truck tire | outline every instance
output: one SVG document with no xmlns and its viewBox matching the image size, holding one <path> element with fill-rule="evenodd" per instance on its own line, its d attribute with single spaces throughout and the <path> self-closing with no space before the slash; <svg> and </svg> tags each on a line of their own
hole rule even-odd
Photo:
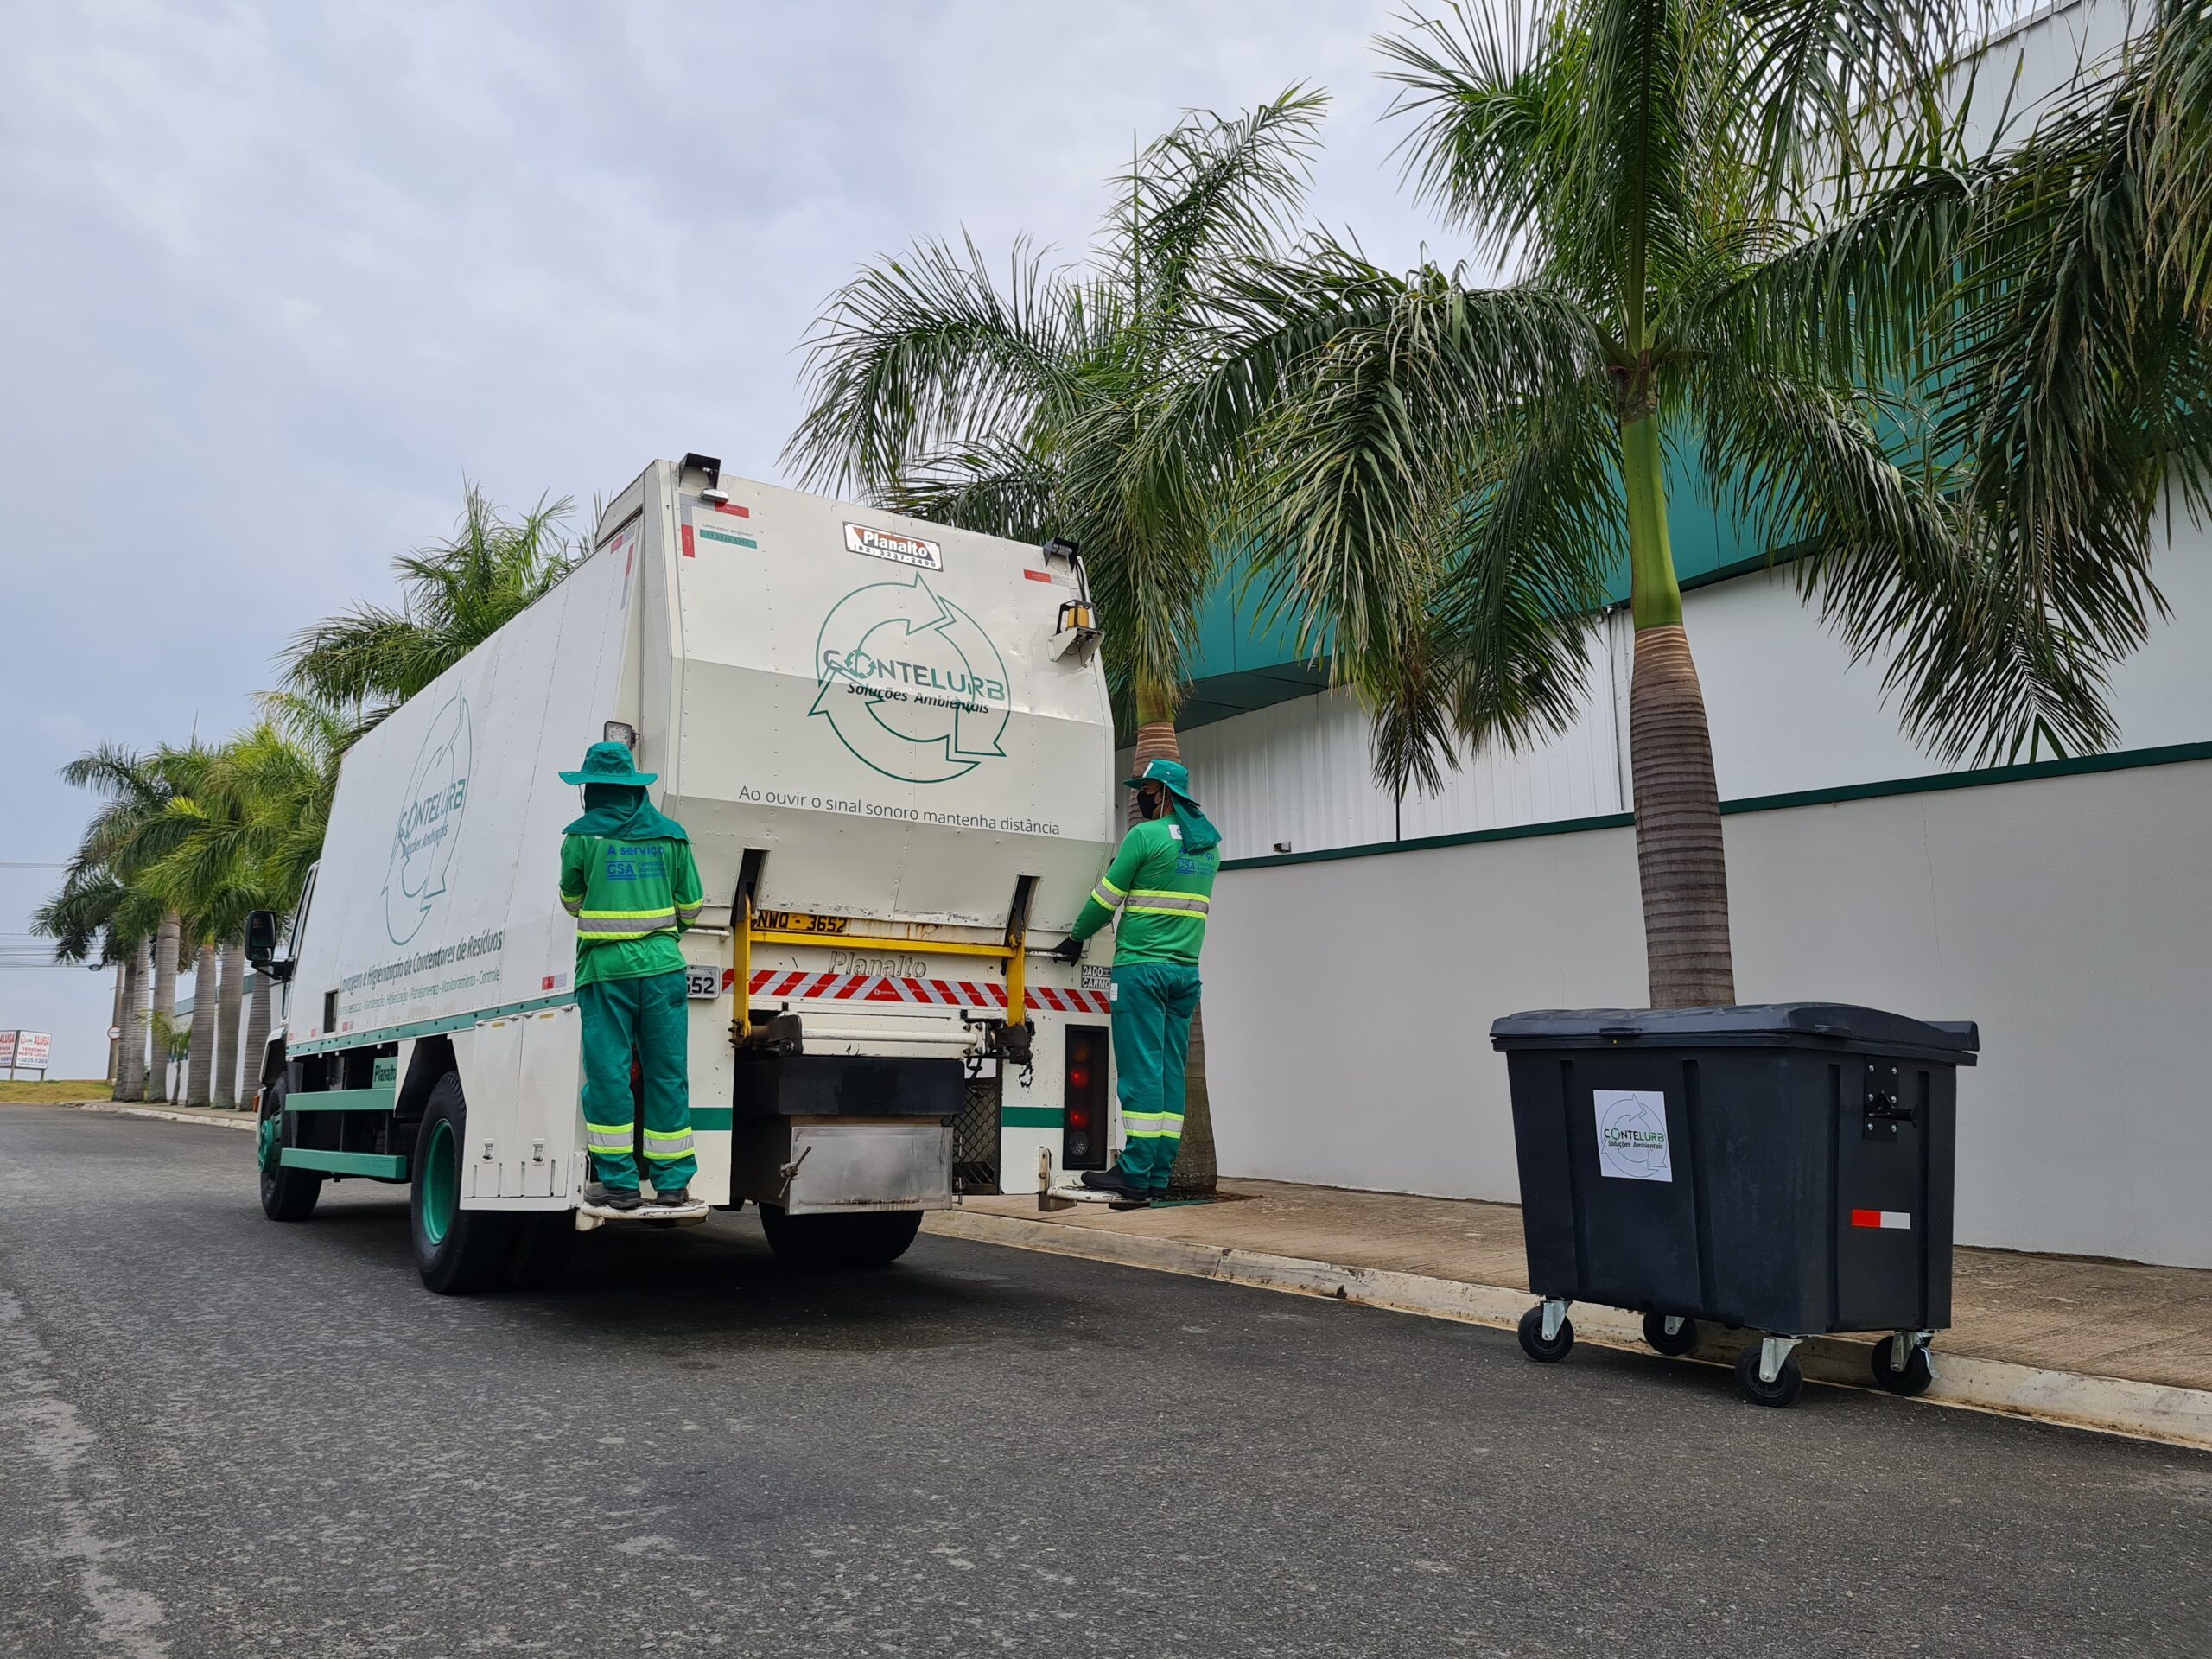
<svg viewBox="0 0 2212 1659">
<path fill-rule="evenodd" d="M 282 1148 L 294 1141 L 294 1123 L 283 1109 L 288 1088 L 282 1079 L 262 1090 L 257 1134 L 261 1204 L 266 1217 L 277 1221 L 300 1221 L 312 1215 L 325 1179 L 321 1172 L 285 1167 L 277 1161 Z"/>
<path fill-rule="evenodd" d="M 504 1213 L 466 1211 L 460 1207 L 461 1149 L 466 1143 L 466 1108 L 459 1076 L 448 1072 L 433 1089 L 416 1136 L 410 1195 L 410 1230 L 420 1275 L 426 1287 L 442 1294 L 470 1294 L 504 1278 L 513 1244 L 513 1217 Z"/>
<path fill-rule="evenodd" d="M 779 1206 L 765 1204 L 759 1205 L 764 1233 L 780 1262 L 806 1268 L 854 1269 L 887 1266 L 902 1255 L 915 1239 L 922 1217 L 922 1211 L 875 1211 L 792 1217 Z"/>
</svg>

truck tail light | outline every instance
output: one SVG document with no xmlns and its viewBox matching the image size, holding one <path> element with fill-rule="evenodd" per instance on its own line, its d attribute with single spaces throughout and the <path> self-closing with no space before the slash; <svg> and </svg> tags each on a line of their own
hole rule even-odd
<svg viewBox="0 0 2212 1659">
<path fill-rule="evenodd" d="M 1071 1026 L 1065 1032 L 1065 1055 L 1062 1168 L 1071 1170 L 1103 1169 L 1106 1166 L 1108 1119 L 1106 1086 L 1109 1067 L 1108 1033 L 1105 1027 Z"/>
</svg>

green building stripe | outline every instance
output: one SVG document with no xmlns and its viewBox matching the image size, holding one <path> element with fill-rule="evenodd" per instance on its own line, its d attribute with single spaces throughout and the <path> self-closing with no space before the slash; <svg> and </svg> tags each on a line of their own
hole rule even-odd
<svg viewBox="0 0 2212 1659">
<path fill-rule="evenodd" d="M 1883 798 L 1954 791 L 2152 767 L 2212 760 L 2212 742 L 2196 742 L 1764 796 L 1721 802 L 1723 816 L 1788 810 Z M 1633 827 L 1632 812 L 1605 815 L 1346 847 L 1224 860 L 1221 870 L 1253 869 L 1433 849 L 1479 843 Z"/>
<path fill-rule="evenodd" d="M 1058 1129 L 1064 1127 L 1064 1111 L 1057 1108 L 1029 1106 L 1002 1106 L 1000 1115 L 1001 1128 L 1022 1128 Z"/>
<path fill-rule="evenodd" d="M 691 1128 L 697 1132 L 728 1132 L 733 1128 L 734 1111 L 731 1107 L 692 1107 L 690 1113 Z"/>
</svg>

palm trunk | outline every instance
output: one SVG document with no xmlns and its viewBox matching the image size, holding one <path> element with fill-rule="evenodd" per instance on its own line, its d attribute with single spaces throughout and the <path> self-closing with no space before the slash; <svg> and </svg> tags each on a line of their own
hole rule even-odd
<svg viewBox="0 0 2212 1659">
<path fill-rule="evenodd" d="M 1647 405 L 1621 423 L 1622 452 L 1629 508 L 1635 648 L 1630 705 L 1634 804 L 1651 1006 L 1663 1007 L 1723 1005 L 1734 1001 L 1726 866 L 1718 794 L 1705 704 L 1681 620 L 1681 602 L 1669 546 L 1656 411 Z"/>
<path fill-rule="evenodd" d="M 224 946 L 221 957 L 221 983 L 218 1003 L 217 1058 L 214 1103 L 228 1108 L 238 1104 L 239 1023 L 245 962 L 243 940 L 233 940 Z"/>
<path fill-rule="evenodd" d="M 107 1062 L 104 1079 L 112 1085 L 118 1084 L 125 1004 L 125 964 L 118 960 L 114 964 L 115 976 L 111 1002 L 111 1029 L 115 1034 L 110 1038 Z M 114 1097 L 120 1099 L 119 1089 L 115 1091 Z"/>
<path fill-rule="evenodd" d="M 271 982 L 264 976 L 255 972 L 245 989 L 246 1012 L 243 1062 L 245 1088 L 239 1103 L 257 1109 L 263 1056 L 270 1029 Z"/>
<path fill-rule="evenodd" d="M 155 946 L 151 993 L 152 1011 L 166 1020 L 174 1017 L 181 938 L 181 920 L 174 912 L 166 915 L 159 928 Z M 151 1068 L 148 1099 L 166 1103 L 171 1096 L 169 1055 L 164 1043 Z"/>
<path fill-rule="evenodd" d="M 1170 1180 L 1170 1199 L 1208 1198 L 1215 1194 L 1219 1179 L 1205 1068 L 1202 1006 L 1193 1015 L 1187 1065 L 1184 1128 L 1180 1147 Z M 1181 759 L 1173 716 L 1176 700 L 1172 691 L 1165 693 L 1139 686 L 1138 698 L 1139 725 L 1133 772 L 1139 772 L 1154 758 L 1179 762 Z M 1133 790 L 1128 805 L 1131 823 L 1137 822 L 1137 807 Z"/>
<path fill-rule="evenodd" d="M 124 995 L 115 1094 L 119 1101 L 141 1101 L 144 1096 L 147 1048 L 146 1001 L 149 976 L 149 953 L 147 943 L 141 939 L 124 963 Z"/>
<path fill-rule="evenodd" d="M 197 945 L 194 971 L 194 995 L 187 1061 L 186 1105 L 206 1108 L 213 1093 L 218 1014 L 218 952 L 213 940 L 203 940 Z"/>
</svg>

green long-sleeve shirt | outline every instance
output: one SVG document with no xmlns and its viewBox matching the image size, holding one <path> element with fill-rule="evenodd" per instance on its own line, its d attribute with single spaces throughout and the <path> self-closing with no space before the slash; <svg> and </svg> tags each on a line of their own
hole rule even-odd
<svg viewBox="0 0 2212 1659">
<path fill-rule="evenodd" d="M 697 921 L 704 894 L 690 843 L 669 839 L 571 835 L 563 841 L 560 886 L 563 907 L 578 919 L 575 985 L 683 970 L 685 964 L 677 937 Z"/>
<path fill-rule="evenodd" d="M 1202 946 L 1213 882 L 1221 861 L 1218 846 L 1194 855 L 1184 851 L 1180 827 L 1169 817 L 1139 823 L 1125 836 L 1109 868 L 1084 905 L 1071 932 L 1077 940 L 1087 940 L 1119 912 L 1115 951 L 1116 963 L 1157 962 L 1196 966 Z"/>
</svg>

